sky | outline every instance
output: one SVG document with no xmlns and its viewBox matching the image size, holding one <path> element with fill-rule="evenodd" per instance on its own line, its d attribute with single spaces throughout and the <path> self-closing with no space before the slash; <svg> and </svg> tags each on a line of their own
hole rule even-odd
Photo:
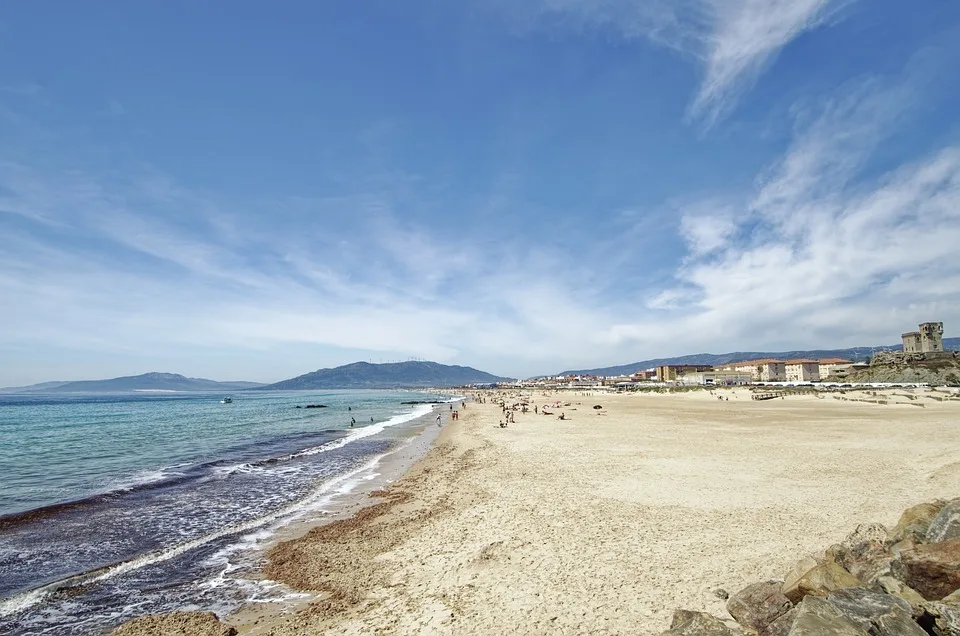
<svg viewBox="0 0 960 636">
<path fill-rule="evenodd" d="M 944 321 L 946 336 L 960 335 L 960 3 L 947 0 L 686 0 L 234 1 L 60 2 L 7 2 L 0 6 L 0 386 L 166 371 L 221 380 L 274 381 L 354 361 L 436 360 L 517 378 L 701 352 L 891 345 L 922 321 Z"/>
</svg>

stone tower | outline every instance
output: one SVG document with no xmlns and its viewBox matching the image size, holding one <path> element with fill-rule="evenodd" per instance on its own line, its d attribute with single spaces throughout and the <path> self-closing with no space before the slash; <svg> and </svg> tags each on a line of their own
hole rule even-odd
<svg viewBox="0 0 960 636">
<path fill-rule="evenodd" d="M 942 322 L 928 322 L 919 325 L 919 331 L 903 333 L 902 336 L 903 351 L 906 353 L 925 353 L 944 352 L 942 338 L 943 330 L 943 326 Z"/>
<path fill-rule="evenodd" d="M 919 325 L 921 351 L 925 353 L 930 352 L 941 352 L 944 350 L 942 337 L 943 333 L 943 322 L 928 322 Z"/>
</svg>

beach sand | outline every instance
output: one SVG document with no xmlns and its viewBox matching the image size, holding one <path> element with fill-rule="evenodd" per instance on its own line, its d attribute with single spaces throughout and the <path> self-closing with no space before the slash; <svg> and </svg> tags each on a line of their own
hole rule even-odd
<svg viewBox="0 0 960 636">
<path fill-rule="evenodd" d="M 826 395 L 791 395 L 782 400 L 751 401 L 747 389 L 717 391 L 723 402 L 707 392 L 590 396 L 560 393 L 534 400 L 538 404 L 559 399 L 572 403 L 561 409 L 570 419 L 517 413 L 515 424 L 499 429 L 499 406 L 470 403 L 459 422 L 446 427 L 427 457 L 352 517 L 318 527 L 273 549 L 265 574 L 300 589 L 320 591 L 319 599 L 290 617 L 248 612 L 226 620 L 248 634 L 530 634 L 655 634 L 667 629 L 675 607 L 726 614 L 716 588 L 733 592 L 756 580 L 781 577 L 797 560 L 841 540 L 860 523 L 894 524 L 904 508 L 922 501 L 960 496 L 960 400 L 936 401 L 947 393 L 898 389 L 876 396 L 866 392 Z M 851 401 L 882 399 L 888 404 Z"/>
</svg>

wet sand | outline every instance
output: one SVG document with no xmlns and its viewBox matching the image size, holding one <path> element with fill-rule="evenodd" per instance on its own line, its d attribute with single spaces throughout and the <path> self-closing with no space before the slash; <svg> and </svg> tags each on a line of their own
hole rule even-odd
<svg viewBox="0 0 960 636">
<path fill-rule="evenodd" d="M 572 403 L 561 409 L 570 419 L 522 413 L 508 429 L 499 429 L 500 407 L 471 403 L 459 423 L 446 427 L 427 457 L 353 516 L 318 527 L 273 549 L 264 574 L 301 589 L 316 591 L 315 600 L 294 614 L 226 619 L 246 633 L 281 635 L 394 633 L 398 634 L 595 633 L 657 633 L 666 629 L 676 606 L 726 615 L 715 588 L 733 591 L 754 580 L 780 577 L 798 559 L 839 540 L 862 522 L 894 523 L 901 510 L 917 502 L 960 494 L 960 400 L 937 401 L 947 394 L 897 389 L 878 396 L 859 391 L 825 396 L 801 395 L 763 402 L 751 401 L 747 390 L 717 392 L 730 400 L 718 400 L 706 392 L 602 396 L 556 395 L 535 400 L 539 404 L 561 398 Z"/>
</svg>

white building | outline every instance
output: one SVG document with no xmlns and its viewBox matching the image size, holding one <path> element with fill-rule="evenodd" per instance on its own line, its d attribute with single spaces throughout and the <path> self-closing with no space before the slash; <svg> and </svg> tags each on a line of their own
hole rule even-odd
<svg viewBox="0 0 960 636">
<path fill-rule="evenodd" d="M 698 372 L 686 374 L 680 377 L 679 380 L 683 385 L 700 385 L 731 386 L 749 384 L 752 380 L 752 372 L 725 371 L 714 371 Z"/>
<path fill-rule="evenodd" d="M 747 373 L 751 374 L 752 380 L 764 382 L 784 381 L 786 379 L 785 364 L 783 361 L 771 359 L 762 359 L 760 360 L 752 360 L 732 363 L 726 366 L 725 369 L 743 373 Z"/>
<path fill-rule="evenodd" d="M 785 361 L 784 365 L 786 380 L 788 382 L 816 382 L 820 380 L 819 362 L 815 360 L 799 359 Z"/>
<path fill-rule="evenodd" d="M 852 361 L 838 358 L 828 358 L 818 360 L 818 367 L 819 377 L 821 381 L 827 380 L 832 374 L 840 378 L 845 377 L 853 365 Z"/>
</svg>

